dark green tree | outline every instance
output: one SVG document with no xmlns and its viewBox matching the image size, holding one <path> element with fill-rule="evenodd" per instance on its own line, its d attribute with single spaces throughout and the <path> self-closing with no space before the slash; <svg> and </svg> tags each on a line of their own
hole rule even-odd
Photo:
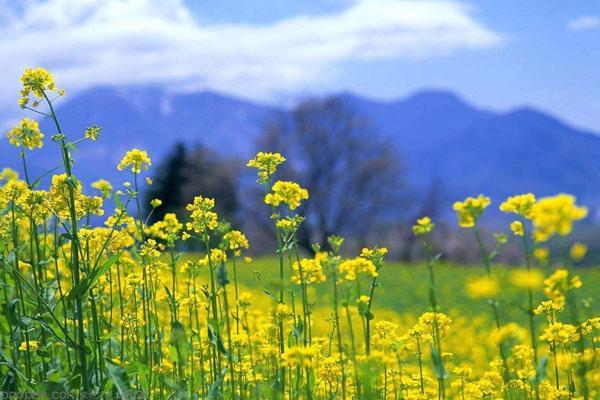
<svg viewBox="0 0 600 400">
<path fill-rule="evenodd" d="M 153 184 L 146 193 L 147 205 L 154 197 L 162 200 L 163 204 L 154 211 L 151 222 L 162 219 L 165 213 L 176 213 L 181 221 L 187 221 L 188 213 L 185 208 L 187 204 L 192 203 L 194 197 L 200 195 L 215 199 L 215 208 L 221 218 L 231 222 L 235 220 L 238 207 L 236 181 L 239 170 L 237 166 L 239 162 L 222 158 L 213 151 L 198 144 L 191 149 L 187 149 L 184 144 L 178 143 L 157 169 L 159 173 Z"/>
<path fill-rule="evenodd" d="M 181 216 L 186 204 L 182 202 L 182 189 L 188 183 L 185 174 L 187 156 L 187 152 L 183 143 L 177 143 L 173 149 L 167 156 L 157 169 L 158 173 L 153 185 L 149 187 L 146 193 L 147 201 L 144 203 L 149 205 L 151 199 L 159 198 L 164 203 L 154 211 L 151 218 L 151 222 L 162 219 L 166 213 L 175 213 Z"/>
</svg>

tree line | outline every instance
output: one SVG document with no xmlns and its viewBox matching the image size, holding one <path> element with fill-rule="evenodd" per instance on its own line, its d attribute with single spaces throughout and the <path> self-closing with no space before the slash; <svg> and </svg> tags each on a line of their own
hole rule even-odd
<svg viewBox="0 0 600 400">
<path fill-rule="evenodd" d="M 327 248 L 327 237 L 334 233 L 343 235 L 358 247 L 390 236 L 390 230 L 396 235 L 408 232 L 410 226 L 422 212 L 434 216 L 438 208 L 437 191 L 433 191 L 424 199 L 416 200 L 405 180 L 405 173 L 401 158 L 385 140 L 381 138 L 370 120 L 359 114 L 340 97 L 331 96 L 322 98 L 308 98 L 299 102 L 290 113 L 278 113 L 265 123 L 256 145 L 256 150 L 278 152 L 286 157 L 285 167 L 278 171 L 278 179 L 298 181 L 311 195 L 301 212 L 306 218 L 299 233 L 299 245 L 308 252 L 314 243 Z M 262 196 L 244 166 L 244 161 L 225 157 L 201 145 L 188 146 L 178 142 L 158 169 L 159 174 L 146 194 L 148 199 L 160 198 L 164 204 L 153 212 L 154 220 L 161 219 L 165 213 L 173 212 L 181 216 L 185 214 L 185 205 L 191 201 L 194 195 L 207 195 L 215 198 L 219 214 L 239 226 L 243 226 L 256 247 L 266 249 L 267 243 L 271 243 L 272 228 L 265 210 L 255 198 Z M 241 196 L 254 198 L 242 202 Z M 411 242 L 409 234 L 402 238 Z M 403 256 L 410 257 L 410 250 Z"/>
</svg>

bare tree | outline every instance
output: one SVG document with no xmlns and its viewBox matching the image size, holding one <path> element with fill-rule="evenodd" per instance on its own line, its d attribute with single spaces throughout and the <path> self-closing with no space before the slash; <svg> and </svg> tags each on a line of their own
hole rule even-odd
<svg viewBox="0 0 600 400">
<path fill-rule="evenodd" d="M 367 235 L 381 223 L 394 220 L 403 207 L 403 171 L 397 155 L 393 151 L 391 145 L 381 140 L 367 119 L 359 115 L 340 97 L 321 98 L 310 98 L 301 102 L 288 114 L 282 114 L 272 120 L 265 128 L 259 143 L 261 149 L 280 152 L 288 159 L 281 171 L 280 179 L 293 179 L 309 190 L 310 195 L 301 212 L 307 217 L 299 236 L 300 245 L 307 250 L 313 242 L 326 246 L 326 238 L 332 234 L 343 234 L 363 243 L 367 241 Z"/>
</svg>

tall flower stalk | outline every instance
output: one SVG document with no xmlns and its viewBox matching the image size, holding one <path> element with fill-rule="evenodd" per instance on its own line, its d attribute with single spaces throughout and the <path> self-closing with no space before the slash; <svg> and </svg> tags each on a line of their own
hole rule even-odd
<svg viewBox="0 0 600 400">
<path fill-rule="evenodd" d="M 427 264 L 427 268 L 429 272 L 429 306 L 434 315 L 432 326 L 433 330 L 433 340 L 432 357 L 436 373 L 436 377 L 438 381 L 438 398 L 441 399 L 445 398 L 445 380 L 447 376 L 446 370 L 444 364 L 440 328 L 437 315 L 440 311 L 437 295 L 434 265 L 439 256 L 432 254 L 431 250 L 430 235 L 435 226 L 429 217 L 424 217 L 417 220 L 415 225 L 412 226 L 413 234 L 422 238 L 422 244 Z"/>
<path fill-rule="evenodd" d="M 491 261 L 498 251 L 487 252 L 482 239 L 480 231 L 476 224 L 486 208 L 491 204 L 491 198 L 482 195 L 475 197 L 468 197 L 462 202 L 454 202 L 453 207 L 457 217 L 459 226 L 473 230 L 475 238 L 484 267 L 487 276 L 487 280 L 493 282 L 495 278 L 492 276 Z M 499 302 L 496 298 L 497 293 L 490 291 L 488 299 L 490 305 L 492 309 L 492 318 L 495 324 L 496 329 L 500 329 L 502 325 L 500 318 Z M 509 377 L 509 370 L 507 358 L 507 352 L 504 343 L 499 343 L 499 354 L 501 358 L 503 371 L 502 375 L 504 383 L 508 383 Z M 505 238 L 500 238 L 499 243 L 505 242 Z"/>
</svg>

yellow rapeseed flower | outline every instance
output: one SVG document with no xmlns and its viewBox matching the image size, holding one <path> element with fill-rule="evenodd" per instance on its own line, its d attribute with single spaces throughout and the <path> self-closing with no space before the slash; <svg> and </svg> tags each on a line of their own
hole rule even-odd
<svg viewBox="0 0 600 400">
<path fill-rule="evenodd" d="M 423 330 L 429 332 L 433 338 L 435 331 L 433 330 L 437 330 L 437 333 L 442 337 L 446 336 L 450 330 L 450 326 L 452 322 L 451 318 L 443 313 L 435 312 L 426 312 L 419 317 L 418 324 Z"/>
<path fill-rule="evenodd" d="M 325 274 L 323 272 L 322 266 L 318 260 L 313 258 L 314 259 L 301 259 L 299 262 L 295 262 L 292 266 L 293 275 L 292 275 L 291 279 L 294 283 L 299 284 L 307 284 L 323 282 L 326 280 Z"/>
<path fill-rule="evenodd" d="M 539 248 L 535 248 L 532 254 L 535 259 L 542 264 L 548 263 L 547 262 L 549 258 L 550 252 L 549 248 L 544 247 L 537 247 Z"/>
<path fill-rule="evenodd" d="M 6 201 L 11 201 L 16 202 L 28 191 L 28 187 L 27 183 L 21 180 L 9 180 L 1 189 L 2 194 Z"/>
<path fill-rule="evenodd" d="M 551 300 L 547 300 L 540 303 L 533 311 L 537 315 L 545 314 L 549 322 L 550 321 L 554 321 L 556 314 L 562 312 L 564 309 L 564 304 L 560 304 L 555 302 Z"/>
<path fill-rule="evenodd" d="M 294 346 L 290 347 L 281 355 L 282 363 L 288 367 L 292 368 L 297 367 L 311 367 L 313 363 L 313 358 L 317 357 L 318 351 L 316 346 Z"/>
<path fill-rule="evenodd" d="M 352 259 L 343 261 L 339 266 L 339 271 L 342 278 L 348 281 L 355 281 L 359 273 L 363 273 L 369 276 L 374 277 L 378 275 L 377 269 L 375 265 L 371 260 L 361 257 L 357 257 Z"/>
<path fill-rule="evenodd" d="M 539 242 L 545 242 L 556 234 L 563 236 L 570 234 L 572 230 L 573 223 L 586 217 L 588 212 L 587 208 L 576 205 L 576 199 L 573 195 L 560 194 L 559 195 L 543 198 L 539 200 L 532 206 L 531 213 L 534 229 L 533 235 L 535 240 Z"/>
<path fill-rule="evenodd" d="M 570 277 L 569 272 L 565 269 L 559 267 L 551 276 L 544 280 L 544 294 L 550 299 L 560 305 L 564 304 L 566 291 L 579 288 L 582 286 L 582 282 L 579 276 Z"/>
<path fill-rule="evenodd" d="M 15 180 L 19 178 L 19 176 L 18 172 L 10 168 L 3 168 L 0 172 L 0 181 L 4 181 L 9 182 L 7 181 Z"/>
<path fill-rule="evenodd" d="M 19 105 L 23 107 L 27 106 L 32 95 L 34 96 L 33 106 L 35 107 L 44 96 L 46 92 L 52 92 L 57 90 L 56 87 L 53 76 L 45 69 L 39 67 L 37 68 L 26 68 L 21 77 L 22 88 L 21 91 L 21 96 L 19 100 Z M 65 95 L 63 90 L 58 91 L 59 95 Z"/>
<path fill-rule="evenodd" d="M 35 148 L 41 148 L 43 145 L 42 139 L 44 136 L 40 130 L 38 122 L 28 118 L 24 118 L 6 134 L 11 144 L 17 147 L 24 147 L 32 150 Z"/>
<path fill-rule="evenodd" d="M 162 205 L 162 200 L 155 198 L 156 199 L 152 199 L 150 202 L 152 208 L 156 208 Z"/>
<path fill-rule="evenodd" d="M 248 161 L 247 166 L 255 168 L 258 170 L 258 183 L 267 183 L 269 179 L 275 172 L 278 166 L 285 162 L 287 160 L 279 153 L 275 153 L 259 152 L 254 158 Z"/>
<path fill-rule="evenodd" d="M 297 183 L 288 181 L 277 181 L 272 188 L 272 193 L 267 194 L 264 199 L 265 203 L 276 207 L 283 203 L 288 205 L 289 209 L 293 210 L 299 207 L 301 201 L 309 198 L 309 194 L 307 190 L 303 188 Z"/>
<path fill-rule="evenodd" d="M 111 184 L 107 180 L 103 179 L 99 179 L 91 184 L 92 188 L 99 190 L 103 197 L 106 198 L 110 197 L 113 188 Z"/>
<path fill-rule="evenodd" d="M 572 325 L 559 322 L 554 322 L 549 324 L 549 326 L 545 328 L 543 333 L 540 337 L 540 340 L 542 340 L 552 344 L 554 343 L 566 345 L 579 339 L 579 335 L 576 327 Z"/>
<path fill-rule="evenodd" d="M 150 236 L 155 237 L 159 239 L 167 241 L 167 243 L 171 248 L 175 241 L 178 237 L 179 232 L 182 230 L 183 226 L 179 221 L 175 213 L 165 213 L 162 220 L 157 221 L 149 227 L 147 229 L 147 234 Z"/>
<path fill-rule="evenodd" d="M 483 298 L 491 299 L 495 297 L 499 293 L 500 289 L 500 285 L 497 279 L 489 277 L 482 277 L 468 280 L 466 287 L 466 291 L 469 296 L 476 299 Z"/>
<path fill-rule="evenodd" d="M 514 345 L 516 343 L 522 343 L 526 341 L 527 337 L 527 331 L 518 324 L 514 322 L 509 322 L 509 323 L 494 329 L 491 334 L 490 339 L 495 345 L 506 344 Z"/>
<path fill-rule="evenodd" d="M 533 290 L 539 289 L 542 285 L 544 279 L 544 275 L 541 271 L 534 269 L 530 270 L 521 269 L 517 270 L 514 270 L 509 273 L 509 278 L 512 285 L 520 289 Z"/>
<path fill-rule="evenodd" d="M 284 234 L 288 235 L 296 232 L 301 223 L 305 220 L 302 216 L 295 215 L 294 216 L 281 218 L 276 221 L 276 227 L 281 230 Z"/>
<path fill-rule="evenodd" d="M 457 217 L 459 226 L 465 228 L 470 228 L 474 227 L 478 218 L 482 215 L 484 211 L 491 203 L 491 199 L 483 195 L 480 195 L 476 197 L 468 197 L 462 202 L 458 201 L 452 205 Z"/>
<path fill-rule="evenodd" d="M 413 234 L 418 236 L 421 235 L 426 235 L 433 231 L 435 225 L 428 216 L 424 217 L 417 220 L 415 226 L 414 224 L 412 228 Z"/>
<path fill-rule="evenodd" d="M 27 342 L 22 342 L 19 347 L 19 351 L 27 351 L 29 347 L 30 352 L 31 351 L 35 351 L 39 349 L 40 345 L 39 341 L 35 340 L 30 340 Z"/>
<path fill-rule="evenodd" d="M 158 243 L 153 239 L 148 239 L 143 243 L 141 244 L 139 254 L 143 257 L 156 258 L 160 257 L 160 252 L 158 248 Z"/>
<path fill-rule="evenodd" d="M 536 201 L 535 195 L 531 193 L 526 194 L 518 195 L 510 197 L 501 204 L 499 208 L 501 211 L 509 213 L 515 213 L 522 216 L 526 218 L 530 218 L 532 208 Z"/>
<path fill-rule="evenodd" d="M 151 164 L 151 160 L 148 155 L 147 152 L 136 148 L 127 151 L 125 155 L 117 166 L 118 170 L 123 170 L 128 167 L 131 167 L 131 171 L 136 174 L 140 174 L 143 170 L 147 170 Z"/>
<path fill-rule="evenodd" d="M 237 230 L 231 230 L 225 234 L 223 238 L 223 242 L 226 243 L 227 247 L 231 250 L 233 250 L 235 255 L 239 255 L 242 249 L 249 249 L 249 243 L 247 238 L 241 231 Z"/>
<path fill-rule="evenodd" d="M 186 229 L 202 235 L 206 235 L 208 231 L 216 229 L 218 225 L 218 217 L 216 213 L 212 211 L 215 205 L 214 199 L 207 198 L 200 196 L 195 196 L 193 203 L 187 205 L 186 209 L 191 212 L 190 219 L 192 220 L 186 224 Z"/>
<path fill-rule="evenodd" d="M 94 141 L 96 141 L 100 135 L 102 128 L 96 125 L 92 125 L 85 130 L 84 134 L 84 138 Z"/>
<path fill-rule="evenodd" d="M 227 255 L 223 250 L 214 248 L 210 250 L 210 262 L 212 265 L 214 267 L 218 265 L 227 261 Z M 208 256 L 204 256 L 204 260 L 207 265 L 209 260 Z"/>
<path fill-rule="evenodd" d="M 524 234 L 524 230 L 523 223 L 520 221 L 514 221 L 510 224 L 510 228 L 514 235 L 517 236 L 523 236 Z"/>
<path fill-rule="evenodd" d="M 587 247 L 585 244 L 579 243 L 574 243 L 570 249 L 569 254 L 571 258 L 575 261 L 579 261 L 584 258 L 587 252 Z"/>
<path fill-rule="evenodd" d="M 383 265 L 384 259 L 388 252 L 388 249 L 385 247 L 380 247 L 376 246 L 372 248 L 366 248 L 366 247 L 361 250 L 360 257 L 364 258 L 371 261 L 378 269 Z"/>
</svg>

